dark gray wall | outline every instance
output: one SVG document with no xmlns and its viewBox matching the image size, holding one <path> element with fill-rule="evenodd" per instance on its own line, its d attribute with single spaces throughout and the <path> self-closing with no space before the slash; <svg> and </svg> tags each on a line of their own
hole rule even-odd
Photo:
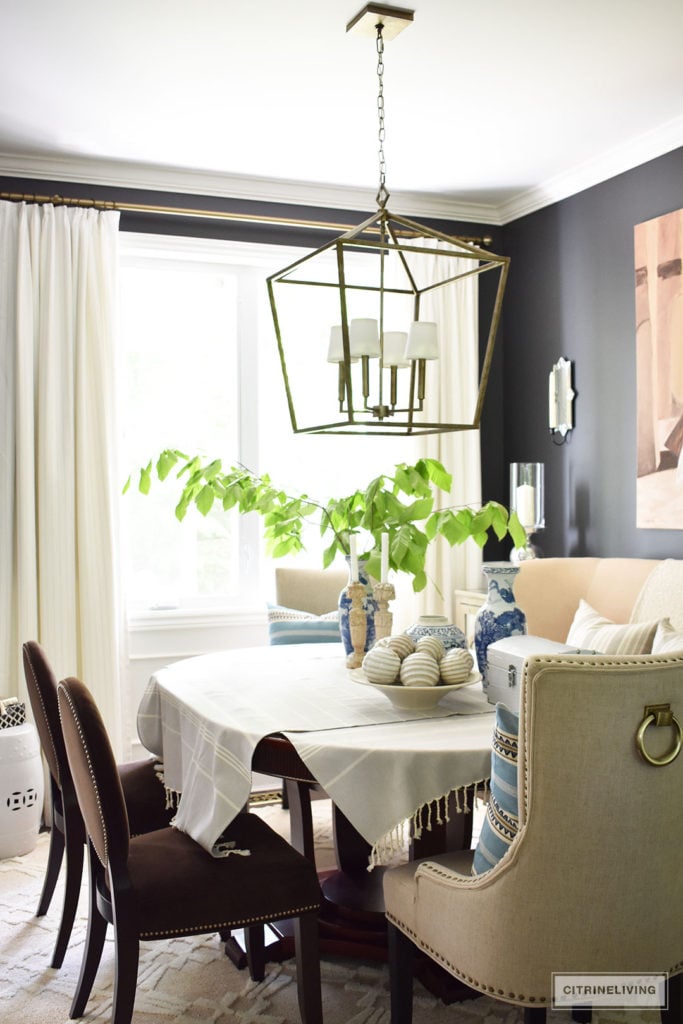
<svg viewBox="0 0 683 1024">
<path fill-rule="evenodd" d="M 540 461 L 546 465 L 546 530 L 538 536 L 545 555 L 573 555 L 683 557 L 683 521 L 680 531 L 636 529 L 636 370 L 633 233 L 636 224 L 683 207 L 683 149 L 677 150 L 504 227 L 503 249 L 512 259 L 505 304 L 502 361 L 505 429 L 496 441 L 487 438 L 482 455 L 486 464 L 495 464 L 499 500 L 509 501 L 507 474 L 510 461 Z M 561 355 L 574 363 L 575 427 L 567 446 L 555 447 L 548 432 L 547 413 L 548 372 Z M 500 451 L 504 452 L 504 466 L 500 467 Z"/>
</svg>

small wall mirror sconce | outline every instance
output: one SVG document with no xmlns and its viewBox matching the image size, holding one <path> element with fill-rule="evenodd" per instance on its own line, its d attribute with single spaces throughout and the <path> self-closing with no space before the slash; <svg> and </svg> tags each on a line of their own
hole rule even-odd
<svg viewBox="0 0 683 1024">
<path fill-rule="evenodd" d="M 552 368 L 549 375 L 549 427 L 554 444 L 565 444 L 569 434 L 574 427 L 573 416 L 573 402 L 575 395 L 572 385 L 572 362 L 561 357 Z"/>
</svg>

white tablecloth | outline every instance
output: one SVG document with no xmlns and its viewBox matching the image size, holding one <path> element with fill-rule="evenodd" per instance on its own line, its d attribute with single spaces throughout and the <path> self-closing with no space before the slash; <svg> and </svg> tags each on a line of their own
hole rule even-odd
<svg viewBox="0 0 683 1024">
<path fill-rule="evenodd" d="M 180 795 L 174 822 L 208 850 L 247 801 L 251 787 L 251 759 L 256 745 L 266 734 L 283 733 L 292 743 L 306 765 L 357 830 L 374 847 L 372 863 L 382 862 L 399 840 L 405 823 L 412 820 L 417 830 L 428 826 L 430 814 L 440 815 L 447 795 L 489 778 L 493 713 L 478 683 L 451 694 L 429 713 L 397 711 L 380 692 L 358 681 L 358 674 L 347 669 L 341 644 L 312 644 L 235 650 L 183 660 L 161 670 L 151 678 L 138 710 L 138 732 L 143 745 L 163 759 L 165 783 L 170 794 Z"/>
</svg>

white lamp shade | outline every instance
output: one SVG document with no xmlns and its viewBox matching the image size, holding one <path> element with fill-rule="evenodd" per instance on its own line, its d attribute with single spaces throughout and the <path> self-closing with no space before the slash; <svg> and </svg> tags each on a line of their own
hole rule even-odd
<svg viewBox="0 0 683 1024">
<path fill-rule="evenodd" d="M 351 319 L 349 336 L 350 346 L 350 353 L 352 357 L 380 357 L 380 346 L 378 324 L 378 320 L 367 318 Z"/>
<path fill-rule="evenodd" d="M 383 365 L 386 367 L 406 367 L 410 365 L 409 361 L 406 357 L 407 332 L 397 331 L 384 332 L 383 341 Z"/>
<path fill-rule="evenodd" d="M 343 346 L 343 338 L 341 325 L 335 325 L 330 328 L 330 334 L 327 358 L 327 361 L 331 363 L 338 363 L 343 362 L 344 357 Z"/>
<path fill-rule="evenodd" d="M 331 363 L 341 363 L 344 361 L 343 338 L 343 334 L 341 325 L 335 325 L 330 328 L 330 335 L 327 358 L 327 361 Z M 357 359 L 351 359 L 352 363 L 357 362 Z"/>
<path fill-rule="evenodd" d="M 439 355 L 437 324 L 433 322 L 414 321 L 410 326 L 405 356 L 410 360 L 422 359 L 427 360 L 437 359 Z"/>
</svg>

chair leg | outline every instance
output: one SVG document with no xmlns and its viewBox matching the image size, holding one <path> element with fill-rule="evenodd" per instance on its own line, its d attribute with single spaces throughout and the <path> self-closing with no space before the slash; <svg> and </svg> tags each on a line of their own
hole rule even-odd
<svg viewBox="0 0 683 1024">
<path fill-rule="evenodd" d="M 131 1024 L 136 993 L 139 959 L 139 936 L 129 923 L 125 914 L 121 915 L 117 911 L 115 927 L 115 975 L 112 1020 L 112 1024 Z"/>
<path fill-rule="evenodd" d="M 71 831 L 67 826 L 65 837 L 65 851 L 66 873 L 63 905 L 61 919 L 52 959 L 51 967 L 56 968 L 61 967 L 71 934 L 80 896 L 84 854 L 84 845 L 82 835 L 79 829 Z"/>
<path fill-rule="evenodd" d="M 403 932 L 390 922 L 387 922 L 388 956 L 390 979 L 390 1024 L 412 1024 L 413 998 L 413 960 L 414 948 L 413 944 Z"/>
<path fill-rule="evenodd" d="M 667 1009 L 662 1009 L 660 1014 L 661 1020 L 661 1024 L 683 1024 L 683 974 L 680 973 L 667 979 Z"/>
<path fill-rule="evenodd" d="M 296 962 L 298 1001 L 302 1024 L 322 1024 L 323 1019 L 321 987 L 318 913 L 305 913 L 293 919 Z"/>
<path fill-rule="evenodd" d="M 96 910 L 94 915 L 89 921 L 81 969 L 69 1014 L 71 1019 L 77 1019 L 83 1016 L 94 982 L 99 965 L 106 935 L 107 923 Z"/>
<path fill-rule="evenodd" d="M 89 893 L 88 924 L 80 973 L 70 1011 L 70 1019 L 77 1019 L 83 1016 L 100 962 L 106 935 L 107 922 L 98 909 L 97 900 L 96 868 L 94 862 L 96 855 L 88 843 L 89 865 Z"/>
<path fill-rule="evenodd" d="M 265 952 L 264 929 L 263 925 L 257 925 L 246 928 L 244 932 L 246 951 L 250 976 L 253 981 L 258 982 L 262 981 L 265 976 Z"/>
<path fill-rule="evenodd" d="M 525 1024 L 545 1024 L 546 1018 L 546 1007 L 536 1007 L 524 1006 L 524 1020 Z"/>
<path fill-rule="evenodd" d="M 58 826 L 53 815 L 46 872 L 36 914 L 37 917 L 44 916 L 48 910 L 55 888 L 64 855 L 65 841 L 63 829 Z"/>
</svg>

